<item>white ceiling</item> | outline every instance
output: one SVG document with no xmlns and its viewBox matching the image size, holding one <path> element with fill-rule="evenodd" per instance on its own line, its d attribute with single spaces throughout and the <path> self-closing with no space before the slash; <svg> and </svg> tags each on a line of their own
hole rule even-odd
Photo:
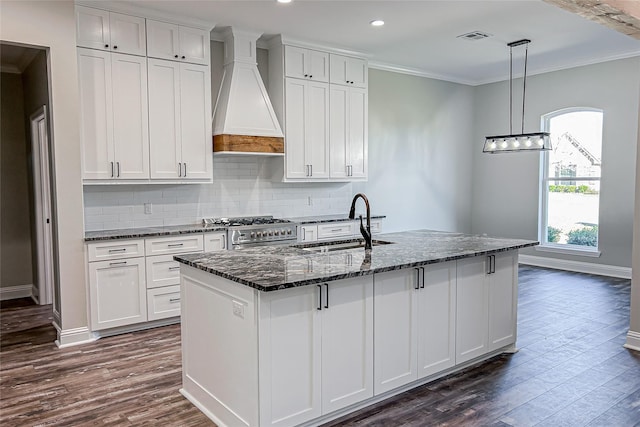
<svg viewBox="0 0 640 427">
<path fill-rule="evenodd" d="M 380 1 L 358 0 L 343 1 L 321 0 L 294 0 L 289 4 L 280 4 L 273 0 L 246 1 L 242 0 L 226 1 L 219 0 L 199 1 L 141 0 L 114 2 L 151 8 L 177 16 L 184 16 L 215 24 L 217 29 L 228 26 L 234 26 L 263 32 L 265 40 L 279 33 L 299 40 L 358 51 L 368 55 L 373 67 L 387 66 L 398 67 L 427 76 L 456 82 L 475 85 L 507 79 L 509 66 L 508 42 L 526 38 L 530 39 L 528 73 L 532 74 L 621 58 L 640 55 L 640 41 L 539 0 L 401 1 Z M 457 35 L 477 30 L 488 33 L 493 37 L 477 41 L 457 39 Z M 368 25 L 372 19 L 383 19 L 386 25 L 376 28 Z M 514 48 L 514 57 L 518 60 L 524 52 L 524 48 Z"/>
</svg>

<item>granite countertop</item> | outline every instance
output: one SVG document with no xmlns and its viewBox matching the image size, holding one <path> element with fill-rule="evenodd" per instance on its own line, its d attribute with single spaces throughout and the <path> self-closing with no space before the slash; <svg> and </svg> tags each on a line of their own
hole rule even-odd
<svg viewBox="0 0 640 427">
<path fill-rule="evenodd" d="M 84 242 L 107 240 L 127 239 L 174 235 L 187 234 L 204 232 L 227 231 L 227 226 L 204 226 L 201 224 L 189 224 L 183 225 L 157 227 L 145 227 L 125 229 L 119 229 L 85 232 Z M 325 215 L 293 218 L 285 218 L 291 221 L 300 224 L 304 224 L 328 222 L 349 221 L 348 214 Z M 382 215 L 372 215 L 372 219 L 386 218 Z"/>
<path fill-rule="evenodd" d="M 347 221 L 351 221 L 348 216 L 348 213 L 343 214 L 323 215 L 313 216 L 299 217 L 285 218 L 293 222 L 295 222 L 301 225 L 307 224 L 318 223 L 338 222 Z M 371 215 L 371 219 L 381 219 L 386 218 L 386 215 Z M 363 218 L 366 218 L 366 214 L 362 213 L 356 213 L 355 218 L 358 219 L 359 215 L 363 214 Z"/>
<path fill-rule="evenodd" d="M 173 258 L 182 263 L 251 287 L 261 291 L 271 291 L 320 283 L 376 273 L 453 260 L 538 245 L 538 241 L 499 238 L 424 230 L 411 231 L 376 235 L 374 240 L 382 240 L 394 243 L 374 247 L 367 257 L 363 248 L 318 253 L 302 249 L 300 243 L 289 246 L 265 246 L 218 252 L 177 255 Z"/>
<path fill-rule="evenodd" d="M 124 229 L 118 229 L 98 231 L 93 231 L 85 232 L 84 242 L 138 238 L 162 236 L 188 234 L 205 232 L 226 231 L 228 227 L 222 226 L 204 226 L 201 224 L 194 224 L 190 225 L 167 226 L 161 227 L 147 227 Z"/>
</svg>

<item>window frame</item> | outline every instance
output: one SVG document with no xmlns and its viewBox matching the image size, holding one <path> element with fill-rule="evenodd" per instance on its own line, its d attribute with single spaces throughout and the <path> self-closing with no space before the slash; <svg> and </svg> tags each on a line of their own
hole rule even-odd
<svg viewBox="0 0 640 427">
<path fill-rule="evenodd" d="M 548 200 L 549 192 L 548 190 L 550 181 L 560 181 L 564 178 L 568 178 L 572 181 L 580 182 L 585 181 L 598 181 L 601 185 L 602 179 L 602 169 L 598 178 L 577 176 L 573 177 L 549 177 L 549 151 L 540 151 L 539 194 L 538 237 L 540 245 L 536 246 L 536 250 L 547 252 L 552 252 L 571 255 L 575 255 L 591 257 L 598 257 L 601 255 L 600 246 L 600 216 L 598 211 L 598 246 L 593 247 L 563 243 L 559 243 L 547 242 L 548 230 Z M 597 112 L 603 114 L 603 129 L 604 127 L 604 110 L 599 108 L 587 107 L 569 107 L 548 113 L 541 116 L 541 127 L 544 132 L 550 132 L 550 121 L 555 117 L 570 113 L 581 112 Z M 600 200 L 599 198 L 598 209 L 600 212 Z M 605 143 L 602 137 L 601 144 Z"/>
</svg>

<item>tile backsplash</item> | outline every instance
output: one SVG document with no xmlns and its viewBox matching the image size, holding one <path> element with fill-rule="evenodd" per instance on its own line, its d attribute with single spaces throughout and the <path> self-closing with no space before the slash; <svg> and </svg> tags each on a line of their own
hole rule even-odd
<svg viewBox="0 0 640 427">
<path fill-rule="evenodd" d="M 214 157 L 213 172 L 213 184 L 187 184 L 177 185 L 151 184 L 129 185 L 96 185 L 84 187 L 84 211 L 85 231 L 188 224 L 199 223 L 203 217 L 221 217 L 263 215 L 271 215 L 282 218 L 300 216 L 348 213 L 352 196 L 352 183 L 285 183 L 273 181 L 271 177 L 274 159 L 250 156 L 242 157 Z M 151 213 L 145 213 L 145 204 L 150 204 Z"/>
</svg>

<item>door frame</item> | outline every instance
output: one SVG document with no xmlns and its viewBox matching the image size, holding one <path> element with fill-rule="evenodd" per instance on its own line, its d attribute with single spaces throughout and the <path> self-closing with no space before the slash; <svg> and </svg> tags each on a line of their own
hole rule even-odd
<svg viewBox="0 0 640 427">
<path fill-rule="evenodd" d="M 52 216 L 52 199 L 49 142 L 47 114 L 47 106 L 43 105 L 30 115 L 31 143 L 31 155 L 33 182 L 34 188 L 33 200 L 36 237 L 36 269 L 38 297 L 34 297 L 39 305 L 53 304 L 53 292 L 55 276 L 54 267 Z"/>
</svg>

